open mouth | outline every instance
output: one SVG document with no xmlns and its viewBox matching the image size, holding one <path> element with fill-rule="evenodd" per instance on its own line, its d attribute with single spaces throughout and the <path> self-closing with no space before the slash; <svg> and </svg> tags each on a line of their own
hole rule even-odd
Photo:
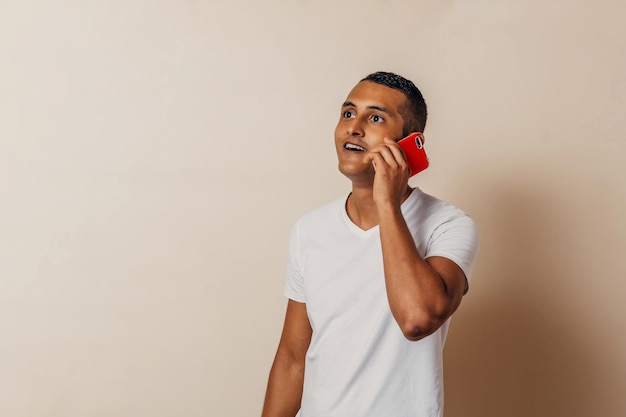
<svg viewBox="0 0 626 417">
<path fill-rule="evenodd" d="M 363 147 L 350 143 L 346 143 L 343 148 L 349 151 L 361 152 L 365 152 L 365 150 Z"/>
</svg>

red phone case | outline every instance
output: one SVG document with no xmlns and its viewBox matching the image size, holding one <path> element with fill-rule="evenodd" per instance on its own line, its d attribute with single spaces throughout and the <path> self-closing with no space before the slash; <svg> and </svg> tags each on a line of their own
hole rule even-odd
<svg viewBox="0 0 626 417">
<path fill-rule="evenodd" d="M 426 169 L 429 165 L 429 161 L 427 156 L 421 139 L 417 133 L 413 133 L 408 136 L 398 141 L 398 145 L 403 149 L 408 163 L 411 170 L 411 176 L 412 176 Z"/>
</svg>

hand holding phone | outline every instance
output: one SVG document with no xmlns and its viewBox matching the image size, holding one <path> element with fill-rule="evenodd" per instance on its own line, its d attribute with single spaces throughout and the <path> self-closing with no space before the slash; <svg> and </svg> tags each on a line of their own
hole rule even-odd
<svg viewBox="0 0 626 417">
<path fill-rule="evenodd" d="M 425 151 L 423 143 L 418 133 L 413 133 L 397 142 L 404 152 L 411 171 L 411 177 L 429 167 L 429 161 Z"/>
</svg>

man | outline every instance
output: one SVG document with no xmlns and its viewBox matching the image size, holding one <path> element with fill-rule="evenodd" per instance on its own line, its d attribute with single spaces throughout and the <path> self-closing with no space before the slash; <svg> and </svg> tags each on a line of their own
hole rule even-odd
<svg viewBox="0 0 626 417">
<path fill-rule="evenodd" d="M 443 401 L 442 352 L 450 317 L 467 291 L 470 274 L 477 253 L 478 239 L 474 223 L 464 212 L 407 184 L 410 170 L 397 140 L 412 132 L 419 132 L 422 140 L 427 111 L 422 95 L 412 82 L 392 73 L 377 72 L 360 81 L 352 90 L 343 104 L 335 135 L 339 169 L 352 183 L 351 193 L 302 217 L 293 228 L 289 246 L 285 294 L 289 298 L 282 336 L 270 374 L 262 417 L 429 417 L 442 415 Z"/>
</svg>

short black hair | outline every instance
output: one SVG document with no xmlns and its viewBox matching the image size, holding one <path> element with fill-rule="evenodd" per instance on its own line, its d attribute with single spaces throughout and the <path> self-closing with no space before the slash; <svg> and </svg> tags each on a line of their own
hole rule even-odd
<svg viewBox="0 0 626 417">
<path fill-rule="evenodd" d="M 370 81 L 399 91 L 403 93 L 407 99 L 407 104 L 399 109 L 400 113 L 405 120 L 403 131 L 404 137 L 412 132 L 423 132 L 426 124 L 427 116 L 427 107 L 421 91 L 417 88 L 413 82 L 395 73 L 379 71 L 371 74 L 360 81 Z"/>
</svg>

